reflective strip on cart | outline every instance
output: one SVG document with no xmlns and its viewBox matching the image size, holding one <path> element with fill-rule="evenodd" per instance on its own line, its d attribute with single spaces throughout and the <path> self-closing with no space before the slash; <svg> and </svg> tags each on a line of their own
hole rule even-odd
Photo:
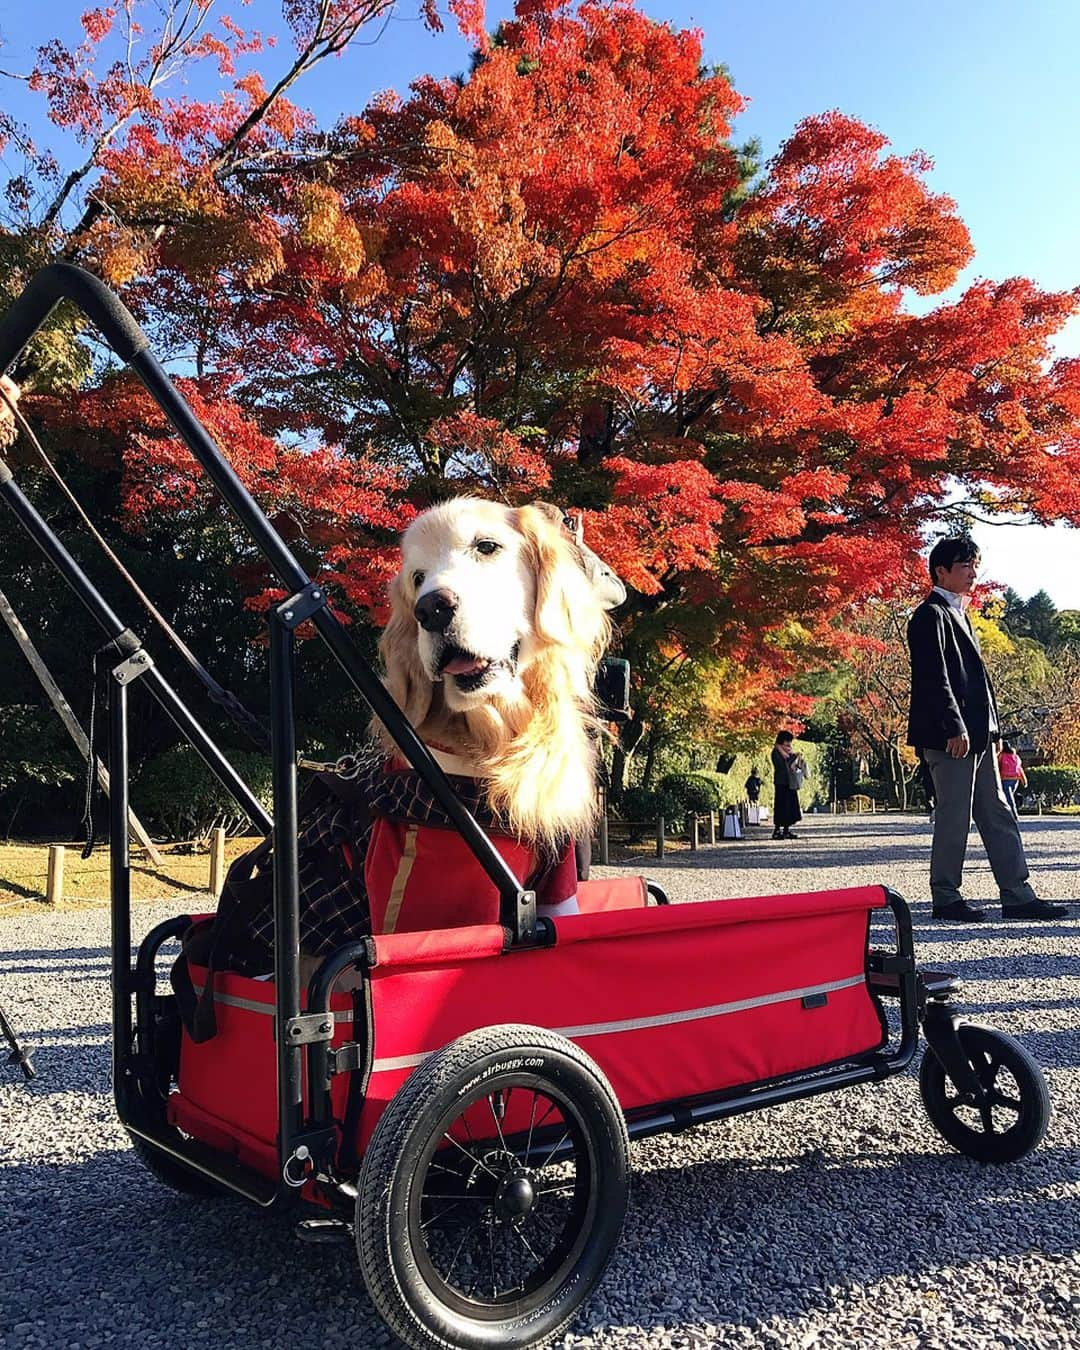
<svg viewBox="0 0 1080 1350">
<path fill-rule="evenodd" d="M 275 1004 L 267 1003 L 226 994 L 215 992 L 213 996 L 215 1003 L 237 1008 L 247 1011 L 273 1016 L 275 1012 Z M 354 1020 L 352 1011 L 331 1009 L 335 1023 L 350 1023 Z M 194 984 L 195 992 L 200 995 L 203 993 L 204 985 Z"/>
<path fill-rule="evenodd" d="M 678 1024 L 754 1009 L 764 1006 L 842 990 L 864 984 L 866 975 L 861 973 L 850 978 L 721 1004 L 669 1013 L 616 1021 L 551 1028 L 555 1032 L 572 1040 L 579 1040 L 591 1036 L 612 1034 Z M 372 1064 L 372 1073 L 387 1072 L 416 1067 L 433 1051 L 410 1055 L 375 1059 Z"/>
</svg>

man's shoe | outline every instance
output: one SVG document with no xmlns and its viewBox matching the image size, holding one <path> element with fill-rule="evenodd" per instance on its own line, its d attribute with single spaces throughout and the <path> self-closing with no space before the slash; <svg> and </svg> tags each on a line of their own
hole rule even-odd
<svg viewBox="0 0 1080 1350">
<path fill-rule="evenodd" d="M 1068 918 L 1072 912 L 1069 906 L 1053 904 L 1037 899 L 1033 899 L 1018 905 L 1002 905 L 1002 921 L 1044 921 Z"/>
<path fill-rule="evenodd" d="M 798 835 L 794 832 L 790 830 L 785 830 L 781 837 L 784 839 L 797 839 Z"/>
<path fill-rule="evenodd" d="M 940 906 L 934 905 L 932 909 L 932 915 L 934 919 L 953 922 L 968 923 L 983 922 L 987 916 L 985 910 L 973 906 L 962 899 L 946 905 Z"/>
</svg>

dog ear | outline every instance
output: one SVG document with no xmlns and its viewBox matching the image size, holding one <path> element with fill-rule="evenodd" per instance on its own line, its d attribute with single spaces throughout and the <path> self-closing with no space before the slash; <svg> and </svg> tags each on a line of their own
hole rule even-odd
<svg viewBox="0 0 1080 1350">
<path fill-rule="evenodd" d="M 410 601 L 405 597 L 403 577 L 399 571 L 389 586 L 391 615 L 379 641 L 379 652 L 384 666 L 386 687 L 413 726 L 418 727 L 429 714 L 434 689 L 420 661 L 416 621 Z"/>
<path fill-rule="evenodd" d="M 517 511 L 517 526 L 526 541 L 535 572 L 537 588 L 533 625 L 536 633 L 543 640 L 566 646 L 583 647 L 598 658 L 609 634 L 609 624 L 583 568 L 578 550 L 561 527 L 535 506 L 524 506 Z"/>
</svg>

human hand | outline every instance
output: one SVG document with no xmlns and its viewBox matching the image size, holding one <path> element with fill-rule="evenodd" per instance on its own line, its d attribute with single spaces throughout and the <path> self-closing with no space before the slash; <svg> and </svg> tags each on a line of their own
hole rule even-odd
<svg viewBox="0 0 1080 1350">
<path fill-rule="evenodd" d="M 14 380 L 8 375 L 0 375 L 0 390 L 4 390 L 5 398 L 0 398 L 0 424 L 8 425 L 14 423 L 15 417 L 8 402 L 9 399 L 14 404 L 18 404 L 20 391 Z"/>
<path fill-rule="evenodd" d="M 962 733 L 947 740 L 946 750 L 949 755 L 954 758 L 962 758 L 966 757 L 970 749 L 970 742 L 966 733 Z"/>
<path fill-rule="evenodd" d="M 0 389 L 5 397 L 0 397 L 0 446 L 8 445 L 15 437 L 15 420 L 11 405 L 17 405 L 20 392 L 18 385 L 7 376 L 0 376 Z"/>
</svg>

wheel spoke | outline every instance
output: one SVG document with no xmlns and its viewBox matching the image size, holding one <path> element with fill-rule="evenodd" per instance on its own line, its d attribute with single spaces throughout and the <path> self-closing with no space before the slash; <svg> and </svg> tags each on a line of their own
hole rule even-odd
<svg viewBox="0 0 1080 1350">
<path fill-rule="evenodd" d="M 524 1246 L 538 1266 L 543 1264 L 543 1259 L 537 1254 L 535 1250 L 525 1237 L 520 1228 L 512 1225 L 512 1230 Z"/>
<path fill-rule="evenodd" d="M 443 1278 L 449 1285 L 451 1276 L 466 1242 L 472 1234 L 474 1234 L 481 1218 L 477 1218 L 465 1231 L 461 1238 L 455 1251 L 451 1264 Z"/>
<path fill-rule="evenodd" d="M 556 1109 L 556 1104 L 550 1100 L 548 1106 L 539 1120 L 535 1121 L 535 1128 L 540 1128 L 551 1113 Z M 531 1143 L 534 1125 L 531 1122 L 528 1149 L 531 1150 Z M 528 1150 L 525 1156 L 528 1157 Z"/>
<path fill-rule="evenodd" d="M 443 1172 L 456 1178 L 460 1178 L 460 1174 L 456 1169 L 448 1167 L 433 1160 L 428 1164 L 428 1171 L 438 1171 Z"/>
<path fill-rule="evenodd" d="M 550 1187 L 542 1187 L 536 1190 L 536 1195 L 539 1196 L 565 1195 L 567 1191 L 572 1191 L 576 1184 L 576 1177 L 563 1183 L 554 1185 Z"/>
<path fill-rule="evenodd" d="M 492 1094 L 488 1093 L 487 1100 L 503 1151 L 509 1153 L 502 1130 L 501 1123 L 492 1098 Z"/>
<path fill-rule="evenodd" d="M 995 1092 L 993 1095 L 995 1103 L 1010 1110 L 1015 1111 L 1018 1115 L 1022 1110 L 1022 1102 L 1001 1092 Z"/>
<path fill-rule="evenodd" d="M 457 1195 L 445 1194 L 437 1192 L 422 1192 L 420 1199 L 434 1201 L 452 1201 L 456 1203 L 464 1202 L 481 1203 L 486 1204 L 490 1203 L 490 1198 L 478 1193 Z"/>
<path fill-rule="evenodd" d="M 984 1128 L 988 1134 L 993 1134 L 997 1133 L 994 1124 L 992 1110 L 992 1104 L 988 1101 L 984 1101 L 979 1107 L 979 1114 L 983 1124 Z"/>
<path fill-rule="evenodd" d="M 527 1140 L 524 1154 L 524 1158 L 527 1160 L 531 1151 L 536 1109 L 539 1094 L 534 1088 L 532 1107 L 530 1113 L 530 1119 Z"/>
<path fill-rule="evenodd" d="M 569 1130 L 566 1130 L 562 1136 L 553 1147 L 544 1162 L 540 1164 L 537 1170 L 542 1171 L 551 1161 L 555 1155 L 570 1136 Z"/>
<path fill-rule="evenodd" d="M 497 1175 L 483 1160 L 472 1153 L 467 1149 L 457 1140 L 452 1137 L 448 1132 L 444 1132 L 443 1137 L 461 1151 L 469 1160 L 473 1164 L 480 1167 L 492 1177 L 498 1179 Z"/>
<path fill-rule="evenodd" d="M 423 1232 L 433 1224 L 442 1221 L 455 1209 L 460 1205 L 461 1199 L 456 1199 L 445 1208 L 427 1220 L 420 1223 L 420 1231 Z"/>
</svg>

